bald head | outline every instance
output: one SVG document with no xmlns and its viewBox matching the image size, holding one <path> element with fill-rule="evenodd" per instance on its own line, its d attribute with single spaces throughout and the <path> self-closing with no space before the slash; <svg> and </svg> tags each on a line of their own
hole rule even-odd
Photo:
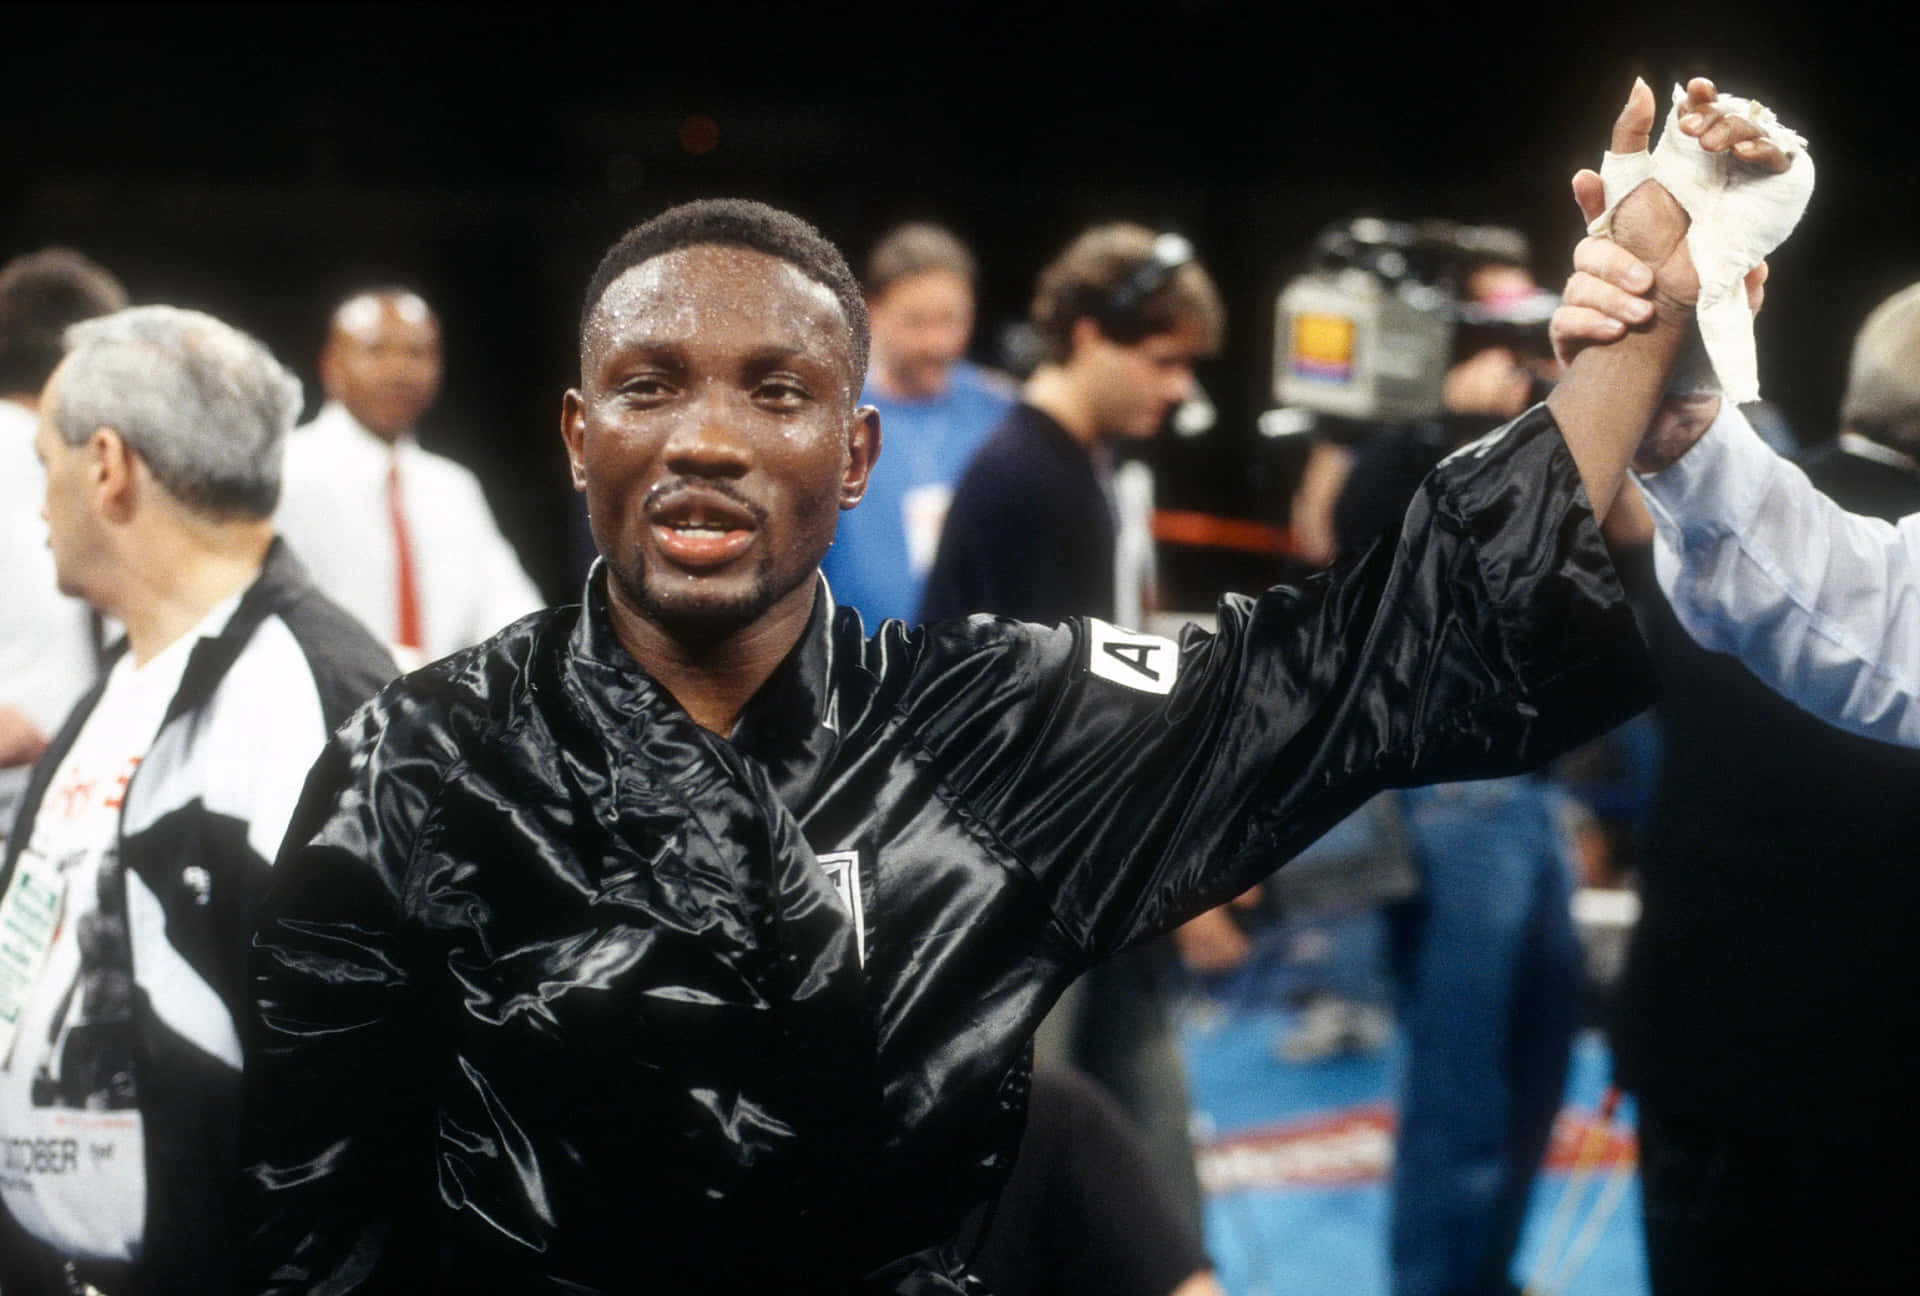
<svg viewBox="0 0 1920 1296">
<path fill-rule="evenodd" d="M 1920 455 L 1920 284 L 1915 284 L 1892 296 L 1873 311 L 1855 339 L 1842 409 L 1842 424 L 1847 429 L 1911 455 Z"/>
<path fill-rule="evenodd" d="M 320 359 L 321 380 L 328 397 L 342 404 L 364 427 L 389 442 L 411 431 L 437 396 L 442 376 L 441 330 L 437 319 L 420 295 L 400 288 L 360 292 L 340 304 L 333 314 L 328 338 Z"/>
</svg>

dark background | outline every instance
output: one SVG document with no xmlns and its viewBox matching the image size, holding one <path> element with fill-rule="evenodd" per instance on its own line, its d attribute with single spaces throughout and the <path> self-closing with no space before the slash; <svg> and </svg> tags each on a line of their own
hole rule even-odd
<svg viewBox="0 0 1920 1296">
<path fill-rule="evenodd" d="M 1086 223 L 1124 217 L 1188 233 L 1224 289 L 1230 320 L 1227 351 L 1202 375 L 1223 417 L 1209 437 L 1160 448 L 1163 503 L 1278 521 L 1287 463 L 1256 447 L 1253 421 L 1268 399 L 1273 302 L 1320 226 L 1357 214 L 1510 223 L 1533 235 L 1542 280 L 1557 287 L 1579 232 L 1565 178 L 1596 157 L 1633 73 L 1665 88 L 1697 72 L 1772 104 L 1812 141 L 1820 182 L 1802 229 L 1778 255 L 1760 330 L 1763 385 L 1804 438 L 1829 435 L 1851 334 L 1872 304 L 1920 275 L 1920 160 L 1902 104 L 1913 86 L 1920 6 L 1637 6 L 1219 5 L 751 5 L 695 2 L 542 12 L 475 8 L 70 6 L 0 9 L 7 40 L 0 254 L 65 241 L 120 272 L 137 299 L 203 307 L 262 336 L 310 383 L 327 310 L 352 287 L 393 280 L 418 286 L 446 320 L 449 381 L 423 439 L 476 467 L 536 579 L 555 597 L 572 586 L 564 463 L 555 434 L 559 395 L 571 379 L 578 296 L 599 253 L 623 230 L 679 199 L 738 193 L 790 207 L 817 223 L 858 261 L 877 232 L 904 217 L 940 218 L 973 241 L 982 258 L 980 354 L 990 360 L 994 328 L 1022 315 L 1035 270 Z"/>
</svg>

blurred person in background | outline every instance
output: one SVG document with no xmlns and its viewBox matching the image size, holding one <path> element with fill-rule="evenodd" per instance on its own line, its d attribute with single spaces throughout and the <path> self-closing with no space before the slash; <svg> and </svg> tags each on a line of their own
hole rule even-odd
<svg viewBox="0 0 1920 1296">
<path fill-rule="evenodd" d="M 1450 448 L 1473 438 L 1543 397 L 1557 373 L 1543 327 L 1555 299 L 1540 289 L 1529 270 L 1527 240 L 1516 231 L 1495 226 L 1458 226 L 1448 222 L 1430 222 L 1409 228 L 1419 244 L 1389 254 L 1427 266 L 1426 274 L 1443 279 L 1460 306 L 1453 361 L 1444 378 L 1441 413 L 1435 418 L 1387 428 L 1346 419 L 1321 418 L 1295 492 L 1289 522 L 1298 559 L 1317 567 L 1356 551 L 1395 522 L 1422 475 Z M 1362 478 L 1356 489 L 1346 489 L 1357 466 Z"/>
<path fill-rule="evenodd" d="M 58 592 L 41 511 L 45 476 L 33 450 L 41 391 L 64 353 L 61 339 L 68 325 L 125 307 L 127 293 L 110 273 L 78 252 L 53 247 L 13 259 L 0 269 L 0 845 L 5 843 L 31 763 L 39 757 L 54 729 L 98 674 L 100 637 L 87 605 Z"/>
<path fill-rule="evenodd" d="M 1449 276 L 1455 280 L 1463 318 L 1455 330 L 1453 360 L 1444 377 L 1441 413 L 1435 418 L 1403 425 L 1370 428 L 1355 450 L 1350 470 L 1330 493 L 1333 501 L 1328 527 L 1338 555 L 1352 556 L 1399 522 L 1418 484 L 1442 457 L 1542 400 L 1560 373 L 1545 330 L 1557 297 L 1540 289 L 1527 267 L 1528 243 L 1516 230 L 1463 226 Z"/>
<path fill-rule="evenodd" d="M 1721 1291 L 1920 1291 L 1920 1244 L 1910 1224 L 1920 1210 L 1920 1134 L 1910 1108 L 1920 1077 L 1920 1042 L 1900 1024 L 1920 994 L 1920 879 L 1910 866 L 1920 828 L 1920 754 L 1830 727 L 1765 686 L 1734 658 L 1695 645 L 1655 583 L 1652 517 L 1638 500 L 1626 497 L 1608 529 L 1662 678 L 1664 753 L 1639 886 L 1642 903 L 1612 1024 L 1618 1076 L 1637 1096 L 1647 1254 L 1653 1290 L 1661 1294 Z M 1855 340 L 1837 438 L 1797 457 L 1804 480 L 1842 510 L 1886 522 L 1920 513 L 1920 285 L 1913 285 L 1874 310 Z"/>
<path fill-rule="evenodd" d="M 238 1169 L 239 1023 L 248 995 L 244 970 L 254 907 L 309 768 L 328 734 L 395 672 L 367 630 L 315 589 L 273 527 L 284 437 L 300 408 L 300 384 L 257 341 L 203 314 L 147 306 L 78 324 L 42 398 L 34 448 L 45 469 L 44 515 L 59 587 L 126 628 L 104 679 L 77 705 L 35 767 L 0 876 L 10 978 L 0 985 L 0 1289 L 13 1296 L 95 1291 L 224 1293 L 232 1289 L 233 1242 L 224 1207 Z"/>
<path fill-rule="evenodd" d="M 415 429 L 438 395 L 443 375 L 441 323 L 420 296 L 404 288 L 358 292 L 336 308 L 318 365 L 327 400 L 312 423 L 297 430 L 287 442 L 285 487 L 276 523 L 320 587 L 387 642 L 405 668 L 476 643 L 501 626 L 545 604 L 494 520 L 478 480 L 468 469 L 419 445 Z"/>
<path fill-rule="evenodd" d="M 1120 604 L 1112 462 L 1114 445 L 1152 438 L 1193 389 L 1193 365 L 1221 345 L 1225 317 L 1215 286 L 1184 240 L 1165 241 L 1143 226 L 1111 223 L 1084 231 L 1040 274 L 1032 316 L 1046 356 L 1023 386 L 1022 397 L 973 458 L 955 493 L 919 617 L 928 622 L 980 612 L 1051 624 L 1075 616 L 1116 618 Z M 1247 956 L 1248 942 L 1230 915 L 1218 909 L 1094 969 L 1064 995 L 1035 1038 L 1040 1059 L 1074 1066 L 1107 1088 L 1141 1130 L 1164 1188 L 1197 1230 L 1202 1198 L 1193 1161 L 1187 1088 L 1169 1003 L 1176 956 L 1208 972 L 1222 970 Z"/>
<path fill-rule="evenodd" d="M 1394 1296 L 1462 1296 L 1505 1292 L 1537 1169 L 1560 1106 L 1580 1004 L 1582 951 L 1570 909 L 1577 873 L 1569 798 L 1543 772 L 1505 779 L 1414 788 L 1386 794 L 1399 845 L 1411 858 L 1418 891 L 1385 905 L 1387 964 L 1407 1054 L 1395 1080 L 1398 1117 L 1390 1186 L 1389 1254 Z M 1446 270 L 1462 307 L 1437 418 L 1371 429 L 1359 440 L 1324 524 L 1343 559 L 1396 539 L 1400 521 L 1427 475 L 1442 458 L 1543 399 L 1560 373 L 1545 328 L 1558 299 L 1540 289 L 1527 268 L 1528 245 L 1519 232 L 1491 227 L 1461 227 Z M 1305 1061 L 1386 1042 L 1371 1006 L 1328 994 L 1310 1002 L 1299 1026 L 1279 1046 L 1288 1060 Z M 1376 918 L 1361 916 L 1333 929 L 1341 938 L 1374 941 Z"/>
<path fill-rule="evenodd" d="M 1225 320 L 1216 289 L 1185 240 L 1118 223 L 1088 229 L 1041 273 L 1032 315 L 1045 357 L 1022 387 L 1021 398 L 974 456 L 956 492 L 920 608 L 923 622 L 984 611 L 1025 620 L 1054 621 L 1072 615 L 1111 617 L 1122 602 L 1139 603 L 1138 591 L 1118 592 L 1112 476 L 1115 447 L 1157 435 L 1171 414 L 1194 390 L 1193 365 L 1219 348 Z"/>
<path fill-rule="evenodd" d="M 912 223 L 896 227 L 881 238 L 869 256 L 862 285 L 872 323 L 872 358 L 861 400 L 880 411 L 887 451 L 875 467 L 862 508 L 845 515 L 822 567 L 839 603 L 857 609 L 871 628 L 888 616 L 910 621 L 917 611 L 954 488 L 973 453 L 1011 407 L 1018 392 L 1010 379 L 965 360 L 974 321 L 975 258 L 950 231 L 934 224 Z"/>
</svg>

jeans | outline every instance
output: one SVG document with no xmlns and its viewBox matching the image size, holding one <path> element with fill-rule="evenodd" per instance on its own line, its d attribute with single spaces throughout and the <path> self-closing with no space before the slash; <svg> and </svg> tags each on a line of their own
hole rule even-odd
<svg viewBox="0 0 1920 1296">
<path fill-rule="evenodd" d="M 1574 871 L 1558 811 L 1561 794 L 1543 779 L 1519 777 L 1407 790 L 1402 801 L 1406 829 L 1424 887 L 1419 895 L 1389 907 L 1389 943 L 1398 1018 L 1406 1041 L 1391 1192 L 1389 1245 L 1394 1296 L 1450 1296 L 1511 1291 L 1509 1269 L 1527 1209 L 1531 1186 L 1560 1106 L 1579 1009 L 1582 955 L 1570 908 Z"/>
</svg>

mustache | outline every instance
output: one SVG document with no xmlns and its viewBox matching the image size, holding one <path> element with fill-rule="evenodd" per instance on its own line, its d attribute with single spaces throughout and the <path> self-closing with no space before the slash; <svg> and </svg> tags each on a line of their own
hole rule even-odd
<svg viewBox="0 0 1920 1296">
<path fill-rule="evenodd" d="M 669 507 L 678 502 L 681 496 L 690 494 L 699 496 L 724 498 L 751 516 L 757 524 L 764 524 L 768 518 L 766 509 L 725 480 L 673 477 L 659 482 L 649 489 L 643 503 L 643 511 L 650 515 L 657 509 Z"/>
</svg>

